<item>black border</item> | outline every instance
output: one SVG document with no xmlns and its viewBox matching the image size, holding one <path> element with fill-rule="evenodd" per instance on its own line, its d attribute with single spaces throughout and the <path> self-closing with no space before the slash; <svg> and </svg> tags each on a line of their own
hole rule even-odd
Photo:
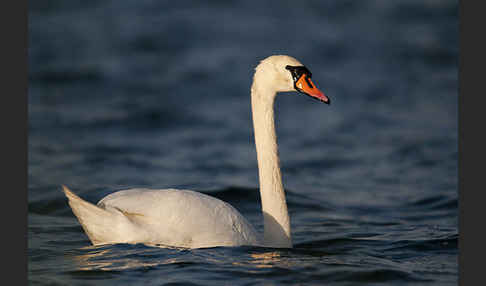
<svg viewBox="0 0 486 286">
<path fill-rule="evenodd" d="M 0 5 L 0 28 L 2 39 L 0 46 L 1 51 L 0 66 L 1 116 L 0 120 L 2 133 L 2 161 L 4 168 L 2 172 L 1 191 L 3 197 L 0 214 L 2 218 L 2 255 L 4 263 L 2 274 L 2 279 L 6 284 L 19 285 L 27 284 L 27 156 L 27 123 L 28 63 L 28 18 L 27 1 L 2 1 Z"/>
<path fill-rule="evenodd" d="M 485 99 L 484 92 L 485 73 L 483 68 L 486 66 L 484 54 L 486 47 L 484 43 L 484 10 L 478 5 L 474 8 L 473 3 L 478 4 L 482 2 L 468 1 L 466 6 L 465 1 L 459 1 L 458 13 L 459 17 L 459 88 L 458 106 L 459 108 L 458 161 L 459 213 L 459 285 L 482 285 L 484 278 L 484 250 L 485 237 L 484 232 L 484 216 L 481 211 L 486 201 L 482 199 L 484 190 L 484 173 L 485 155 L 484 148 L 486 144 L 484 137 L 485 130 L 484 125 L 485 120 L 478 115 L 485 115 L 485 105 L 479 102 Z"/>
</svg>

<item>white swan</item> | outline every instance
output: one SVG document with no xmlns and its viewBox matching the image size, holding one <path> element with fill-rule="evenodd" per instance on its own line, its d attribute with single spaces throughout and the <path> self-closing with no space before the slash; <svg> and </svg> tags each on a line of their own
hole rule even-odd
<svg viewBox="0 0 486 286">
<path fill-rule="evenodd" d="M 279 163 L 274 121 L 274 100 L 278 92 L 298 91 L 329 104 L 329 99 L 310 81 L 311 73 L 296 59 L 283 55 L 275 55 L 265 59 L 256 67 L 251 92 L 251 101 L 255 140 L 259 171 L 260 192 L 264 222 L 264 233 L 261 237 L 249 222 L 232 206 L 216 198 L 195 191 L 170 189 L 159 190 L 143 189 L 132 189 L 115 192 L 105 197 L 95 205 L 85 201 L 63 186 L 63 190 L 74 213 L 93 245 L 112 243 L 140 243 L 191 248 L 222 246 L 254 245 L 281 248 L 292 248 L 290 223 Z"/>
</svg>

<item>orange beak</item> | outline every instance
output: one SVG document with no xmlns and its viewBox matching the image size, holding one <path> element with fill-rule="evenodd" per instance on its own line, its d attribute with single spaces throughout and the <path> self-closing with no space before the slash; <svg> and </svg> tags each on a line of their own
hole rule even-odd
<svg viewBox="0 0 486 286">
<path fill-rule="evenodd" d="M 314 98 L 327 104 L 330 104 L 330 99 L 326 96 L 325 96 L 323 92 L 318 89 L 307 74 L 303 74 L 297 81 L 295 85 L 298 91 L 302 92 Z"/>
</svg>

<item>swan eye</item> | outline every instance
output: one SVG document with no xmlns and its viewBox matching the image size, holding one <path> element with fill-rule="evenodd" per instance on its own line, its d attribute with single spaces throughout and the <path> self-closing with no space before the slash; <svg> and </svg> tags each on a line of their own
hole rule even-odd
<svg viewBox="0 0 486 286">
<path fill-rule="evenodd" d="M 305 74 L 310 78 L 312 77 L 312 73 L 304 66 L 293 66 L 287 65 L 285 68 L 290 71 L 293 78 L 294 82 L 296 82 Z"/>
<path fill-rule="evenodd" d="M 305 79 L 310 88 L 314 87 L 310 81 L 309 79 L 312 77 L 312 73 L 304 66 L 293 66 L 287 65 L 285 68 L 290 71 L 291 74 L 294 82 L 294 86 L 295 86 L 297 90 L 302 89 L 302 85 L 301 83 L 297 84 L 298 83 L 302 76 L 306 75 Z"/>
</svg>

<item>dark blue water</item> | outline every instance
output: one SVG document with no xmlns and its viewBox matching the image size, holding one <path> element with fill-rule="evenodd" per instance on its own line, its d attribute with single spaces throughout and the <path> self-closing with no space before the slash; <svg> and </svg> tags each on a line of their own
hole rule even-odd
<svg viewBox="0 0 486 286">
<path fill-rule="evenodd" d="M 31 1 L 29 5 L 28 270 L 30 284 L 178 285 L 457 285 L 458 276 L 458 195 L 457 168 L 458 34 L 457 1 L 213 1 L 209 3 L 192 1 Z M 188 188 L 213 195 L 232 204 L 262 231 L 256 157 L 253 141 L 249 91 L 254 67 L 262 59 L 273 54 L 288 54 L 300 60 L 313 72 L 313 80 L 332 100 L 330 107 L 298 94 L 278 96 L 275 107 L 281 164 L 291 219 L 294 249 L 245 247 L 186 250 L 122 244 L 93 247 L 69 208 L 59 185 L 65 184 L 88 201 L 95 202 L 113 191 L 133 187 L 166 188 Z"/>
</svg>

